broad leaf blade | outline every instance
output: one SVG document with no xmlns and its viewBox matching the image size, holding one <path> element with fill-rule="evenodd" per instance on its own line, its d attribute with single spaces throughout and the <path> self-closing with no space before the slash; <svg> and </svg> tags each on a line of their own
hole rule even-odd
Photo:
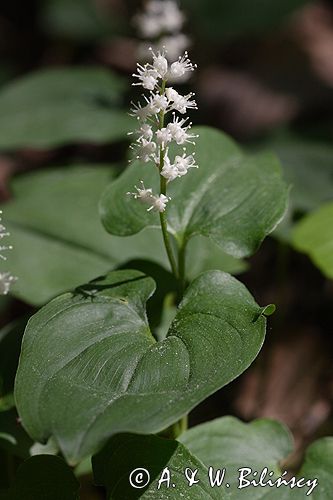
<svg viewBox="0 0 333 500">
<path fill-rule="evenodd" d="M 171 183 L 169 193 L 172 198 L 167 210 L 169 232 L 174 235 L 179 242 L 187 241 L 192 237 L 199 234 L 209 237 L 227 253 L 235 257 L 243 257 L 253 254 L 262 241 L 275 227 L 284 215 L 286 209 L 287 193 L 286 186 L 282 180 L 280 167 L 276 158 L 268 153 L 254 157 L 244 157 L 236 145 L 222 133 L 208 128 L 196 128 L 199 135 L 196 147 L 196 160 L 199 166 L 198 170 L 193 169 L 186 176 Z M 146 227 L 158 227 L 158 216 L 147 211 L 147 207 L 125 194 L 142 180 L 146 186 L 152 187 L 155 193 L 158 189 L 158 177 L 156 169 L 135 162 L 105 191 L 100 206 L 102 220 L 107 230 L 112 234 L 123 236 L 134 234 Z"/>
<path fill-rule="evenodd" d="M 16 383 L 16 399 L 23 424 L 35 440 L 42 441 L 53 435 L 65 455 L 72 462 L 76 462 L 85 456 L 96 451 L 112 434 L 123 432 L 147 433 L 160 431 L 181 417 L 209 395 L 231 381 L 246 369 L 257 355 L 263 343 L 266 320 L 260 315 L 261 309 L 243 285 L 230 275 L 217 271 L 203 273 L 189 287 L 172 324 L 166 339 L 157 343 L 150 333 L 145 312 L 145 302 L 154 290 L 154 281 L 137 271 L 116 271 L 77 290 L 59 297 L 40 310 L 29 322 L 25 333 Z"/>
<path fill-rule="evenodd" d="M 108 71 L 102 68 L 62 68 L 42 70 L 10 83 L 0 91 L 0 149 L 15 149 L 24 147 L 45 148 L 51 148 L 78 141 L 100 143 L 124 139 L 131 124 L 127 115 L 119 107 L 124 86 L 123 81 Z"/>
</svg>

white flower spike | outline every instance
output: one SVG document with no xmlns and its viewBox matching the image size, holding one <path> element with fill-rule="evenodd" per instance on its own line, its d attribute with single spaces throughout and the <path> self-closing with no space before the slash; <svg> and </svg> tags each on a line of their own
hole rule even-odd
<svg viewBox="0 0 333 500">
<path fill-rule="evenodd" d="M 194 153 L 188 155 L 184 146 L 182 154 L 177 153 L 177 146 L 183 146 L 187 144 L 195 145 L 194 141 L 198 136 L 190 132 L 192 124 L 188 122 L 188 117 L 179 117 L 176 113 L 185 114 L 188 109 L 197 109 L 197 104 L 192 98 L 194 94 L 182 95 L 172 87 L 167 87 L 168 79 L 180 78 L 186 73 L 194 70 L 196 66 L 192 64 L 186 53 L 176 61 L 169 65 L 165 51 L 155 53 L 151 49 L 152 63 L 138 64 L 138 71 L 134 76 L 140 80 L 138 84 L 151 91 L 148 96 L 144 95 L 146 106 L 134 105 L 130 113 L 137 118 L 140 124 L 135 134 L 137 138 L 131 148 L 135 150 L 136 158 L 144 163 L 152 162 L 158 169 L 161 177 L 161 191 L 159 195 L 153 194 L 152 189 L 145 187 L 142 181 L 140 187 L 135 186 L 136 192 L 129 193 L 132 197 L 150 205 L 148 211 L 164 212 L 170 199 L 166 194 L 166 185 L 174 180 L 187 174 L 190 168 L 197 168 L 194 157 Z M 173 142 L 176 147 L 176 151 L 173 160 L 169 157 L 169 147 Z M 172 119 L 167 120 L 172 112 Z"/>
<path fill-rule="evenodd" d="M 13 276 L 10 272 L 0 272 L 0 295 L 7 295 L 9 291 L 11 286 L 17 279 L 17 278 Z M 2 212 L 0 209 L 0 240 L 9 236 L 10 234 L 6 229 L 4 225 L 1 222 L 1 218 Z M 6 251 L 12 249 L 12 246 L 0 245 L 0 252 Z M 0 259 L 7 260 L 7 257 L 1 253 L 0 254 Z"/>
</svg>

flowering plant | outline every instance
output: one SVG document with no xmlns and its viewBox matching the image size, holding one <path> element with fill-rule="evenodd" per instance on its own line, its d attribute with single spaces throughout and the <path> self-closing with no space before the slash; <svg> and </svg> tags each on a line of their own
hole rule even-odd
<svg viewBox="0 0 333 500">
<path fill-rule="evenodd" d="M 248 460 L 253 468 L 262 467 L 262 452 L 272 471 L 266 471 L 271 487 L 283 484 L 284 473 L 278 478 L 280 462 L 291 450 L 290 437 L 285 428 L 274 422 L 264 420 L 248 424 L 226 417 L 187 430 L 189 413 L 196 405 L 240 375 L 257 357 L 265 338 L 267 317 L 274 312 L 274 305 L 260 307 L 245 286 L 229 273 L 203 265 L 194 252 L 209 239 L 221 258 L 222 252 L 236 259 L 252 255 L 283 217 L 286 209 L 288 189 L 282 178 L 279 163 L 272 154 L 245 155 L 234 141 L 221 132 L 207 127 L 192 127 L 186 113 L 198 109 L 192 92 L 184 95 L 173 87 L 196 68 L 186 53 L 171 63 L 165 53 L 151 50 L 152 61 L 138 67 L 134 84 L 145 89 L 144 103 L 134 104 L 130 114 L 138 120 L 129 165 L 104 191 L 99 204 L 101 220 L 118 252 L 125 252 L 127 246 L 144 244 L 146 260 L 118 267 L 51 300 L 33 315 L 26 326 L 15 386 L 15 397 L 21 424 L 35 443 L 29 449 L 33 457 L 26 462 L 22 474 L 26 478 L 31 468 L 51 477 L 52 492 L 62 498 L 76 499 L 78 486 L 72 472 L 62 459 L 52 456 L 60 453 L 71 467 L 92 460 L 95 482 L 106 487 L 108 498 L 123 500 L 133 498 L 189 498 L 188 488 L 196 485 L 192 499 L 226 498 L 224 491 L 213 486 L 235 486 L 236 476 L 227 483 L 214 469 L 225 463 L 236 469 Z M 26 490 L 39 500 L 40 490 L 32 490 L 28 480 L 28 490 L 20 485 L 8 494 L 25 498 Z M 310 450 L 304 468 L 311 473 L 311 454 L 327 444 L 321 443 Z M 230 439 L 237 441 L 236 454 L 230 444 Z M 229 498 L 238 500 L 236 486 Z M 311 494 L 316 485 L 305 481 Z M 130 238 L 142 232 L 142 241 Z M 209 480 L 199 482 L 197 472 Z M 122 245 L 117 247 L 118 236 L 124 237 Z M 168 260 L 160 253 L 162 243 Z M 83 210 L 87 199 L 81 198 Z M 239 446 L 248 437 L 247 445 Z"/>
</svg>

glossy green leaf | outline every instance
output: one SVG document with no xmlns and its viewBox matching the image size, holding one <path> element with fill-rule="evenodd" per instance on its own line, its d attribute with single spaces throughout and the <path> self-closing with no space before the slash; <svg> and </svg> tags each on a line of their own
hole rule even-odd
<svg viewBox="0 0 333 500">
<path fill-rule="evenodd" d="M 18 469 L 14 483 L 8 492 L 3 498 L 7 500 L 79 500 L 79 484 L 71 470 L 61 458 L 48 455 L 40 455 L 31 458 L 24 462 Z"/>
<path fill-rule="evenodd" d="M 333 279 L 333 202 L 323 206 L 318 210 L 303 218 L 295 227 L 292 236 L 292 241 L 293 245 L 296 249 L 309 255 L 317 267 L 329 278 Z"/>
<path fill-rule="evenodd" d="M 285 213 L 287 198 L 287 189 L 282 179 L 279 164 L 275 157 L 269 154 L 247 157 L 243 156 L 234 142 L 221 132 L 207 128 L 196 128 L 199 135 L 196 146 L 196 160 L 200 169 L 192 169 L 186 176 L 171 182 L 169 192 L 172 199 L 167 210 L 168 230 L 180 242 L 186 242 L 195 235 L 202 235 L 210 238 L 225 252 L 235 257 L 244 257 L 254 253 L 264 238 L 274 229 Z M 158 215 L 147 211 L 147 207 L 125 194 L 142 180 L 146 186 L 153 186 L 153 192 L 157 192 L 159 179 L 156 170 L 135 162 L 114 182 L 107 189 L 102 198 L 100 206 L 102 220 L 107 230 L 113 235 L 124 236 L 134 234 L 146 227 L 158 227 Z"/>
<path fill-rule="evenodd" d="M 107 234 L 99 219 L 97 206 L 102 191 L 115 174 L 115 168 L 104 166 L 69 166 L 60 168 L 55 168 L 20 176 L 14 179 L 11 186 L 13 199 L 1 207 L 4 213 L 4 219 L 11 233 L 10 237 L 13 248 L 2 268 L 9 270 L 19 278 L 12 291 L 15 296 L 33 305 L 41 305 L 60 293 L 69 290 L 133 259 L 148 259 L 165 267 L 169 267 L 160 231 L 148 230 L 126 239 Z M 214 245 L 201 238 L 195 238 L 190 244 L 188 253 L 189 261 L 188 270 L 190 279 L 202 271 L 213 268 L 218 268 L 232 273 L 242 271 L 245 266 L 244 262 L 227 257 Z"/>
<path fill-rule="evenodd" d="M 167 500 L 171 499 L 212 500 L 218 500 L 222 498 L 218 490 L 210 487 L 206 480 L 190 488 L 184 474 L 185 467 L 198 471 L 197 478 L 207 477 L 207 469 L 202 462 L 192 455 L 188 449 L 178 442 L 160 438 L 156 436 L 142 436 L 126 434 L 116 436 L 112 438 L 102 452 L 93 458 L 93 466 L 95 482 L 106 487 L 107 491 L 107 500 L 132 500 L 140 498 L 144 499 L 153 498 Z M 161 483 L 159 488 L 159 480 L 162 472 L 166 467 L 170 472 L 170 482 L 167 482 L 167 473 L 163 476 L 166 481 Z M 146 481 L 147 485 L 143 487 Z"/>
<path fill-rule="evenodd" d="M 33 439 L 44 442 L 52 435 L 70 462 L 75 462 L 95 451 L 114 433 L 125 432 L 152 433 L 166 428 L 208 396 L 235 378 L 247 368 L 256 357 L 264 340 L 266 319 L 260 314 L 261 309 L 244 286 L 233 277 L 220 271 L 213 271 L 201 274 L 188 288 L 164 341 L 156 342 L 150 332 L 145 311 L 145 303 L 155 289 L 154 281 L 137 271 L 115 271 L 76 290 L 58 297 L 43 308 L 29 321 L 24 337 L 20 362 L 16 380 L 16 400 L 23 424 Z"/>
<path fill-rule="evenodd" d="M 46 69 L 26 76 L 3 87 L 0 93 L 0 149 L 14 149 L 26 147 L 41 148 L 51 148 L 74 142 L 104 143 L 125 138 L 128 130 L 131 125 L 129 118 L 119 107 L 121 103 L 120 95 L 125 87 L 121 79 L 105 69 L 96 67 L 86 68 L 68 68 Z"/>
</svg>

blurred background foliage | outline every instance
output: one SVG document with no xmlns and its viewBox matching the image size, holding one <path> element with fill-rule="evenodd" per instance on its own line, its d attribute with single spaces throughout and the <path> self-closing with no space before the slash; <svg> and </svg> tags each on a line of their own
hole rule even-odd
<svg viewBox="0 0 333 500">
<path fill-rule="evenodd" d="M 186 15 L 185 32 L 191 39 L 191 58 L 198 63 L 199 70 L 189 85 L 196 91 L 199 109 L 194 122 L 217 127 L 231 135 L 249 151 L 272 149 L 280 158 L 286 178 L 291 184 L 289 211 L 285 219 L 256 255 L 246 262 L 231 260 L 214 247 L 198 241 L 191 250 L 191 277 L 204 268 L 219 267 L 239 275 L 260 303 L 276 302 L 278 311 L 272 321 L 266 344 L 255 365 L 227 388 L 211 397 L 192 413 L 192 424 L 231 412 L 243 419 L 268 416 L 284 421 L 294 433 L 297 446 L 291 463 L 298 463 L 305 446 L 317 436 L 332 434 L 333 372 L 332 368 L 333 234 L 333 2 L 328 0 L 182 0 L 179 4 Z M 143 0 L 2 0 L 0 10 L 0 193 L 5 220 L 11 232 L 14 249 L 3 269 L 11 269 L 19 278 L 12 297 L 0 298 L 0 434 L 23 433 L 17 424 L 11 395 L 22 330 L 28 316 L 53 296 L 101 273 L 112 267 L 122 267 L 129 261 L 155 276 L 162 276 L 166 286 L 160 292 L 156 303 L 168 302 L 173 285 L 166 274 L 166 261 L 158 236 L 145 233 L 125 239 L 107 236 L 98 219 L 98 199 L 107 183 L 127 165 L 128 132 L 136 125 L 128 116 L 129 102 L 138 95 L 129 82 L 136 65 L 139 39 L 132 17 L 143 7 Z M 19 434 L 12 466 L 27 455 L 28 438 Z M 0 465 L 15 445 L 0 437 Z M 153 306 L 151 321 L 163 331 L 163 323 Z M 100 498 L 88 488 L 84 498 Z M 150 262 L 142 261 L 150 251 Z"/>
</svg>

